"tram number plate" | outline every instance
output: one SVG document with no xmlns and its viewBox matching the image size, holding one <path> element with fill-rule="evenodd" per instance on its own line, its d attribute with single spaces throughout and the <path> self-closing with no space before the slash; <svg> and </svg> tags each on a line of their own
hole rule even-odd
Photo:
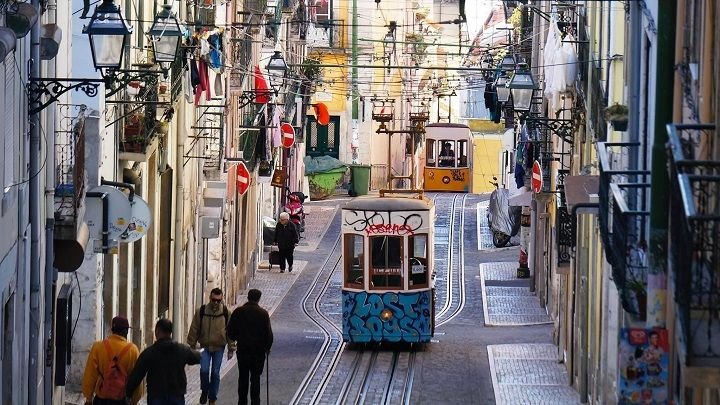
<svg viewBox="0 0 720 405">
<path fill-rule="evenodd" d="M 375 268 L 374 271 L 375 274 L 399 274 L 401 273 L 401 269 L 399 268 Z"/>
<path fill-rule="evenodd" d="M 425 266 L 421 265 L 412 265 L 411 268 L 411 273 L 414 274 L 421 274 L 425 272 Z"/>
</svg>

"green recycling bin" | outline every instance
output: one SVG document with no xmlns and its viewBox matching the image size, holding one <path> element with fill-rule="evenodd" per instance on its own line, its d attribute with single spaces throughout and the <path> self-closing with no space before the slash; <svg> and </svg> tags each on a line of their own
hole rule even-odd
<svg viewBox="0 0 720 405">
<path fill-rule="evenodd" d="M 367 195 L 369 190 L 370 172 L 370 165 L 350 165 L 351 171 L 351 183 L 352 187 L 351 189 L 354 194 L 358 196 L 363 195 Z"/>
<path fill-rule="evenodd" d="M 309 188 L 310 196 L 311 200 L 323 200 L 334 194 L 336 188 L 341 182 L 347 169 L 346 165 L 341 167 L 330 170 L 308 174 Z"/>
</svg>

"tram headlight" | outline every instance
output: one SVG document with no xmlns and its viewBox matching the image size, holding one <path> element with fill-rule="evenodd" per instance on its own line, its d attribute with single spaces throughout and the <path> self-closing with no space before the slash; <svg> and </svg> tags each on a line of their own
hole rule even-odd
<svg viewBox="0 0 720 405">
<path fill-rule="evenodd" d="M 380 314 L 380 318 L 385 322 L 386 322 L 392 319 L 393 315 L 391 310 L 386 308 Z"/>
</svg>

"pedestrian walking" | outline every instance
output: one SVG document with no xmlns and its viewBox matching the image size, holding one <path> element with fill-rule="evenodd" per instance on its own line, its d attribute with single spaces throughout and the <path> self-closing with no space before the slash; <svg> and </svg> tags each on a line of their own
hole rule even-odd
<svg viewBox="0 0 720 405">
<path fill-rule="evenodd" d="M 292 273 L 293 267 L 293 256 L 294 250 L 299 241 L 299 234 L 296 225 L 289 220 L 289 214 L 286 212 L 282 212 L 279 216 L 279 221 L 276 225 L 275 231 L 274 242 L 278 247 L 280 255 L 280 272 L 283 273 L 286 267 L 286 263 L 287 261 L 288 271 Z"/>
<path fill-rule="evenodd" d="M 91 348 L 84 371 L 82 387 L 86 405 L 126 405 L 126 388 L 128 376 L 135 366 L 139 355 L 139 351 L 136 345 L 126 340 L 130 327 L 127 318 L 120 316 L 115 316 L 111 322 L 111 335 L 105 339 L 94 343 Z M 132 405 L 140 400 L 142 391 L 139 389 L 129 391 Z"/>
<path fill-rule="evenodd" d="M 200 364 L 200 353 L 186 345 L 172 341 L 172 335 L 173 323 L 167 319 L 160 319 L 155 326 L 155 343 L 147 348 L 141 353 L 135 366 L 128 378 L 126 393 L 128 397 L 138 387 L 146 376 L 147 400 L 147 405 L 184 405 L 187 382 L 185 371 L 185 365 Z"/>
<path fill-rule="evenodd" d="M 228 360 L 232 358 L 235 350 L 235 343 L 227 338 L 226 327 L 229 320 L 229 312 L 223 301 L 223 293 L 221 289 L 215 287 L 210 294 L 210 302 L 201 306 L 195 313 L 187 337 L 187 342 L 193 349 L 199 342 L 201 349 L 200 373 L 201 391 L 200 404 L 207 404 L 208 398 L 210 405 L 216 404 L 220 383 L 220 370 L 226 345 Z"/>
<path fill-rule="evenodd" d="M 232 314 L 227 329 L 229 339 L 237 341 L 237 361 L 239 373 L 238 386 L 239 405 L 247 405 L 248 387 L 250 392 L 251 405 L 260 405 L 260 380 L 266 356 L 270 351 L 273 341 L 273 334 L 268 312 L 258 305 L 262 294 L 258 289 L 251 289 L 248 293 L 248 302 L 235 309 Z"/>
</svg>

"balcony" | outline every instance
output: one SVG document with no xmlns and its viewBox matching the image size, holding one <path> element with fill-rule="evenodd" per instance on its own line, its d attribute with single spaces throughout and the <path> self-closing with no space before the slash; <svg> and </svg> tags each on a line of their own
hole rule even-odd
<svg viewBox="0 0 720 405">
<path fill-rule="evenodd" d="M 345 25 L 344 20 L 326 19 L 323 20 L 311 21 L 307 29 L 306 39 L 308 47 L 317 49 L 319 48 L 333 50 L 344 51 L 345 47 Z"/>
<path fill-rule="evenodd" d="M 615 143 L 597 142 L 600 171 L 599 194 L 599 219 L 601 236 L 607 260 L 612 267 L 612 278 L 619 292 L 623 309 L 641 320 L 646 319 L 647 293 L 647 231 L 649 223 L 649 209 L 648 202 L 650 185 L 647 181 L 650 172 L 638 167 L 639 143 L 621 142 Z"/>
<path fill-rule="evenodd" d="M 712 377 L 720 382 L 720 199 L 720 161 L 713 160 L 713 153 L 717 146 L 715 140 L 716 134 L 714 124 L 697 125 L 671 124 L 668 128 L 669 175 L 671 187 L 669 206 L 670 213 L 668 270 L 675 284 L 675 298 L 679 328 L 678 348 L 683 366 L 704 368 L 701 372 L 708 378 L 708 367 L 713 368 Z"/>
</svg>

